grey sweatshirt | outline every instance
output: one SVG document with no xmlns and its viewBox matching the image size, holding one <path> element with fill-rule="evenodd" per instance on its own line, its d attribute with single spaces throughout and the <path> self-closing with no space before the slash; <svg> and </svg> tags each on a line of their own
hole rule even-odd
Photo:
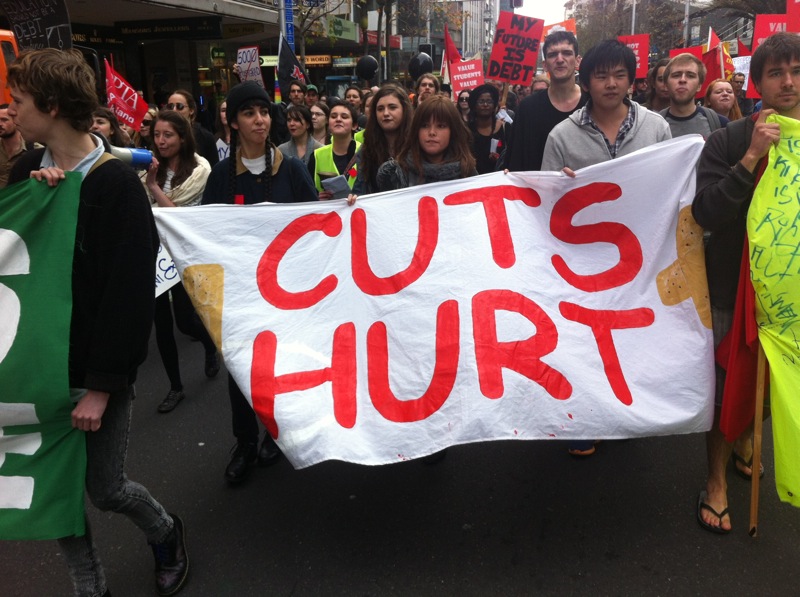
<svg viewBox="0 0 800 597">
<path fill-rule="evenodd" d="M 607 161 L 612 158 L 601 133 L 589 125 L 580 126 L 581 118 L 587 107 L 585 106 L 557 125 L 550 133 L 545 146 L 542 167 L 542 171 L 559 171 L 565 167 L 575 170 L 588 166 Z M 665 119 L 657 113 L 648 110 L 635 102 L 630 102 L 635 114 L 633 126 L 623 140 L 615 157 L 620 157 L 659 142 L 672 138 L 669 126 Z"/>
</svg>

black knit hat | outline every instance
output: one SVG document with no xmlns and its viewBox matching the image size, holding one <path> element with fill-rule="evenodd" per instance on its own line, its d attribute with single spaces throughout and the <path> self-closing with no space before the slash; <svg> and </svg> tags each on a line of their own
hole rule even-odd
<svg viewBox="0 0 800 597">
<path fill-rule="evenodd" d="M 246 81 L 236 85 L 230 90 L 226 99 L 226 117 L 229 123 L 235 119 L 238 111 L 249 102 L 256 101 L 265 102 L 268 107 L 271 108 L 271 102 L 269 94 L 259 85 L 254 81 Z"/>
</svg>

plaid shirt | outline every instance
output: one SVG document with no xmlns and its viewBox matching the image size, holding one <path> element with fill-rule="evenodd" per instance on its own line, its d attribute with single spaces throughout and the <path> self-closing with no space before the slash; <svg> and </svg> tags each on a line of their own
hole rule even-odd
<svg viewBox="0 0 800 597">
<path fill-rule="evenodd" d="M 592 101 L 589 99 L 581 114 L 580 123 L 581 126 L 589 125 L 600 133 L 604 140 L 612 158 L 615 158 L 618 150 L 624 138 L 633 126 L 635 118 L 635 113 L 630 104 L 629 100 L 625 97 L 624 103 L 628 108 L 627 114 L 620 127 L 613 146 L 609 141 L 604 134 L 591 117 L 591 111 Z"/>
</svg>

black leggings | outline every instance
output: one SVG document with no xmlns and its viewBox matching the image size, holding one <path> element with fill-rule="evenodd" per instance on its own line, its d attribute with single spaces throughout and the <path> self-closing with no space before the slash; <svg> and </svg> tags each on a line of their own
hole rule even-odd
<svg viewBox="0 0 800 597">
<path fill-rule="evenodd" d="M 163 365 L 168 376 L 172 390 L 181 390 L 183 386 L 181 381 L 177 346 L 173 330 L 173 316 L 179 330 L 183 333 L 197 339 L 203 344 L 206 354 L 212 354 L 216 353 L 216 348 L 210 336 L 197 315 L 189 298 L 182 284 L 179 283 L 156 298 L 155 313 L 154 318 L 157 344 Z M 171 307 L 169 297 L 170 293 L 172 296 Z"/>
</svg>

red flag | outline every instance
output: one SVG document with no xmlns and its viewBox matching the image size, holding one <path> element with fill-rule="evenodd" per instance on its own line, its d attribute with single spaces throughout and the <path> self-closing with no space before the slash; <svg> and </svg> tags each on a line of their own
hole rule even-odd
<svg viewBox="0 0 800 597">
<path fill-rule="evenodd" d="M 105 59 L 107 106 L 112 109 L 120 122 L 138 130 L 148 110 L 148 105 L 125 79 L 120 76 L 109 64 Z"/>
<path fill-rule="evenodd" d="M 705 45 L 704 52 L 707 52 L 715 48 L 720 45 L 721 41 L 720 39 L 710 26 L 709 29 L 709 35 L 707 44 Z"/>
<path fill-rule="evenodd" d="M 698 59 L 702 59 L 703 53 L 703 46 L 690 46 L 692 47 L 680 48 L 674 48 L 669 51 L 669 59 L 673 58 L 678 55 L 684 53 L 689 53 L 697 57 Z"/>
<path fill-rule="evenodd" d="M 737 35 L 738 47 L 738 56 L 742 57 L 743 56 L 751 56 L 752 54 L 751 50 L 743 43 L 741 39 Z"/>
<path fill-rule="evenodd" d="M 800 33 L 800 0 L 787 0 L 787 5 L 786 14 L 787 18 L 786 31 Z"/>
<path fill-rule="evenodd" d="M 618 40 L 629 47 L 634 53 L 636 57 L 636 69 L 635 78 L 646 78 L 648 71 L 649 48 L 650 34 L 637 34 L 639 35 L 622 36 L 618 36 Z"/>
<path fill-rule="evenodd" d="M 723 71 L 721 67 L 720 54 L 719 48 L 716 48 L 702 54 L 702 61 L 706 68 L 707 73 L 703 83 L 696 97 L 699 98 L 704 96 L 709 85 L 713 81 L 720 78 L 723 78 Z"/>
<path fill-rule="evenodd" d="M 447 55 L 447 61 L 452 64 L 461 60 L 461 55 L 451 37 L 446 23 L 444 27 L 445 39 L 445 51 Z"/>
</svg>

